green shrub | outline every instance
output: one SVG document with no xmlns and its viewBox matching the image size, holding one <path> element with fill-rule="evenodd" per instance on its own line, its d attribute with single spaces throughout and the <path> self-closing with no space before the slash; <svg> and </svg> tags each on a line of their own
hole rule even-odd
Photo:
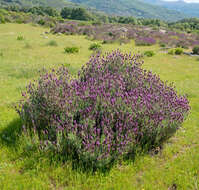
<svg viewBox="0 0 199 190">
<path fill-rule="evenodd" d="M 41 26 L 45 25 L 45 21 L 42 19 L 41 19 L 37 22 L 39 25 L 43 25 Z"/>
<path fill-rule="evenodd" d="M 0 52 L 0 57 L 3 57 L 3 52 Z"/>
<path fill-rule="evenodd" d="M 67 47 L 65 48 L 64 49 L 65 53 L 78 53 L 79 52 L 79 48 L 77 47 Z"/>
<path fill-rule="evenodd" d="M 168 52 L 169 55 L 174 55 L 175 54 L 175 50 L 174 49 L 170 49 Z"/>
<path fill-rule="evenodd" d="M 150 50 L 146 51 L 145 50 L 144 55 L 148 57 L 153 57 L 155 55 L 154 51 Z"/>
<path fill-rule="evenodd" d="M 17 37 L 17 40 L 20 41 L 24 40 L 25 38 L 21 35 Z"/>
<path fill-rule="evenodd" d="M 181 48 L 176 48 L 175 50 L 175 54 L 178 55 L 184 54 L 183 53 L 183 49 Z"/>
<path fill-rule="evenodd" d="M 195 46 L 192 50 L 192 53 L 196 55 L 199 55 L 199 46 Z"/>
<path fill-rule="evenodd" d="M 5 19 L 3 15 L 1 13 L 0 16 L 0 24 L 4 24 L 5 23 Z"/>
<path fill-rule="evenodd" d="M 173 55 L 179 55 L 183 54 L 183 49 L 181 48 L 177 48 L 175 49 L 170 49 L 168 52 L 168 54 Z"/>
<path fill-rule="evenodd" d="M 54 40 L 52 40 L 48 42 L 47 45 L 50 46 L 58 46 L 57 42 Z"/>
<path fill-rule="evenodd" d="M 101 44 L 97 43 L 92 43 L 89 48 L 89 50 L 94 50 L 95 51 L 101 49 L 102 45 L 101 47 Z"/>
<path fill-rule="evenodd" d="M 160 47 L 166 47 L 166 44 L 164 43 L 160 43 Z"/>
</svg>

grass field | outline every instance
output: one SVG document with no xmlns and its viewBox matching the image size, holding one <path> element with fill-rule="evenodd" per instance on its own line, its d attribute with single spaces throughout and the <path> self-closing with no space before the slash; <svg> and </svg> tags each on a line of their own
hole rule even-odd
<svg viewBox="0 0 199 190">
<path fill-rule="evenodd" d="M 199 92 L 199 61 L 197 58 L 184 55 L 176 57 L 159 51 L 159 46 L 145 47 L 135 47 L 133 42 L 124 45 L 114 44 L 107 44 L 103 45 L 103 52 L 119 48 L 120 49 L 127 52 L 143 52 L 146 50 L 154 50 L 157 54 L 151 58 L 144 58 L 145 62 L 144 67 L 160 75 L 161 79 L 174 82 L 179 92 L 183 94 L 187 94 L 192 109 L 182 128 L 165 144 L 163 149 L 159 154 L 155 155 L 148 154 L 137 156 L 134 161 L 129 161 L 114 166 L 109 173 L 102 173 L 98 172 L 94 174 L 73 170 L 70 162 L 63 163 L 50 159 L 48 155 L 42 153 L 30 145 L 29 140 L 23 137 L 20 130 L 21 124 L 18 116 L 14 109 L 14 105 L 20 100 L 21 95 L 20 93 L 30 81 L 37 78 L 39 71 L 44 67 L 47 69 L 58 67 L 62 65 L 68 66 L 70 72 L 75 74 L 81 66 L 87 62 L 93 51 L 87 50 L 92 42 L 88 40 L 83 36 L 71 36 L 44 34 L 48 29 L 22 24 L 6 24 L 0 26 L 0 133 L 0 189 L 12 190 L 35 189 L 33 190 L 54 189 L 60 190 L 64 189 L 71 190 L 163 190 L 171 189 L 194 190 L 199 190 Z M 80 52 L 76 54 L 68 54 L 64 53 L 64 48 L 70 45 L 76 46 L 80 48 Z M 57 46 L 49 46 L 48 43 L 52 40 L 57 41 Z M 17 36 L 23 36 L 24 40 L 17 40 Z"/>
</svg>

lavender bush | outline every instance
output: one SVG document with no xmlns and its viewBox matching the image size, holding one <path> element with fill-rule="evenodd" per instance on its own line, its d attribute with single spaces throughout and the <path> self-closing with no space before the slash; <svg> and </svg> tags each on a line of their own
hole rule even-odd
<svg viewBox="0 0 199 190">
<path fill-rule="evenodd" d="M 58 153 L 72 156 L 76 161 L 95 167 L 103 167 L 108 166 L 115 160 L 126 155 L 134 150 L 136 146 L 149 149 L 158 146 L 171 136 L 181 125 L 185 116 L 189 110 L 189 104 L 187 99 L 183 96 L 178 95 L 173 86 L 161 81 L 159 77 L 141 68 L 142 62 L 138 55 L 124 54 L 117 50 L 103 56 L 98 54 L 90 58 L 90 61 L 80 70 L 76 79 L 72 78 L 64 67 L 61 68 L 57 71 L 53 71 L 40 76 L 37 82 L 30 84 L 22 95 L 24 97 L 18 109 L 18 113 L 23 121 L 26 130 L 35 131 L 38 135 L 43 145 L 50 145 L 54 147 Z"/>
<path fill-rule="evenodd" d="M 136 45 L 143 46 L 148 46 L 156 44 L 156 40 L 154 38 L 148 37 L 138 37 L 138 39 L 137 37 L 135 41 Z"/>
</svg>

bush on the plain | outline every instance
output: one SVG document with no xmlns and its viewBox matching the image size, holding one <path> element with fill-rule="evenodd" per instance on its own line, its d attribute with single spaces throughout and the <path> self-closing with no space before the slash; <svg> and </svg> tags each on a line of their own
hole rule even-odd
<svg viewBox="0 0 199 190">
<path fill-rule="evenodd" d="M 193 54 L 199 55 L 199 46 L 195 46 L 192 50 Z"/>
<path fill-rule="evenodd" d="M 17 40 L 20 41 L 24 40 L 25 39 L 22 35 L 18 35 L 20 36 L 17 36 Z"/>
<path fill-rule="evenodd" d="M 47 45 L 50 46 L 56 46 L 54 47 L 58 46 L 57 42 L 54 40 L 52 40 L 48 42 Z"/>
<path fill-rule="evenodd" d="M 89 50 L 94 50 L 95 51 L 100 50 L 102 46 L 100 45 L 102 44 L 96 43 L 92 43 L 89 48 Z"/>
<path fill-rule="evenodd" d="M 144 54 L 145 56 L 149 57 L 153 57 L 155 54 L 155 52 L 151 50 L 147 50 L 149 51 L 145 51 Z"/>
<path fill-rule="evenodd" d="M 49 146 L 54 147 L 57 153 L 68 156 L 77 161 L 87 166 L 98 168 L 110 166 L 113 161 L 128 155 L 136 150 L 137 146 L 147 150 L 159 146 L 179 129 L 189 109 L 189 104 L 187 99 L 176 92 L 174 86 L 162 81 L 158 76 L 148 71 L 142 69 L 142 62 L 139 56 L 128 54 L 124 54 L 117 50 L 103 56 L 99 54 L 91 57 L 89 61 L 79 72 L 77 78 L 72 78 L 65 67 L 52 71 L 40 76 L 37 82 L 31 83 L 23 94 L 23 99 L 18 109 L 18 112 L 24 124 L 25 130 L 35 131 L 38 135 L 43 146 Z"/>
<path fill-rule="evenodd" d="M 79 48 L 77 47 L 67 47 L 65 48 L 64 49 L 65 53 L 71 53 L 69 54 L 78 53 L 79 52 Z"/>
<path fill-rule="evenodd" d="M 178 55 L 184 54 L 183 53 L 183 49 L 181 48 L 176 48 L 175 50 L 175 54 Z"/>
<path fill-rule="evenodd" d="M 183 54 L 183 49 L 181 48 L 177 48 L 175 49 L 170 49 L 168 52 L 168 54 L 173 55 L 179 55 Z"/>
</svg>

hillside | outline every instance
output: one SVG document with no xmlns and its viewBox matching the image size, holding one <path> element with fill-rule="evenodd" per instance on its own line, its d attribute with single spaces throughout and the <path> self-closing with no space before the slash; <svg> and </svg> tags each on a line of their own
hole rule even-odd
<svg viewBox="0 0 199 190">
<path fill-rule="evenodd" d="M 79 5 L 91 8 L 93 8 L 111 15 L 130 16 L 134 16 L 140 18 L 155 18 L 164 20 L 169 21 L 174 21 L 182 19 L 187 17 L 187 16 L 183 14 L 176 11 L 170 10 L 167 9 L 160 6 L 153 5 L 143 2 L 139 0 L 114 0 L 116 1 L 110 0 L 68 0 L 70 1 L 64 0 L 0 0 L 0 5 L 9 5 L 30 6 L 49 6 L 60 9 L 64 7 L 65 6 L 75 6 Z"/>
<path fill-rule="evenodd" d="M 171 1 L 155 0 L 145 0 L 146 3 L 151 3 L 149 4 L 161 6 L 167 8 L 171 10 L 173 10 L 177 11 L 182 12 L 187 15 L 191 17 L 199 17 L 199 3 L 187 3 L 183 1 L 175 1 L 177 2 Z"/>
<path fill-rule="evenodd" d="M 60 9 L 61 8 L 65 6 L 68 6 L 75 5 L 70 2 L 65 1 L 67 0 L 0 0 L 0 5 L 14 5 L 30 7 L 35 6 L 48 6 Z"/>
<path fill-rule="evenodd" d="M 71 0 L 71 2 L 76 3 L 77 3 L 91 7 L 93 7 L 101 11 L 103 11 L 109 14 L 119 15 L 126 16 L 135 16 L 141 18 L 157 18 L 159 19 L 172 21 L 181 19 L 187 17 L 181 13 L 174 11 L 172 11 L 162 7 L 149 4 L 142 2 L 144 1 L 134 0 Z"/>
</svg>

